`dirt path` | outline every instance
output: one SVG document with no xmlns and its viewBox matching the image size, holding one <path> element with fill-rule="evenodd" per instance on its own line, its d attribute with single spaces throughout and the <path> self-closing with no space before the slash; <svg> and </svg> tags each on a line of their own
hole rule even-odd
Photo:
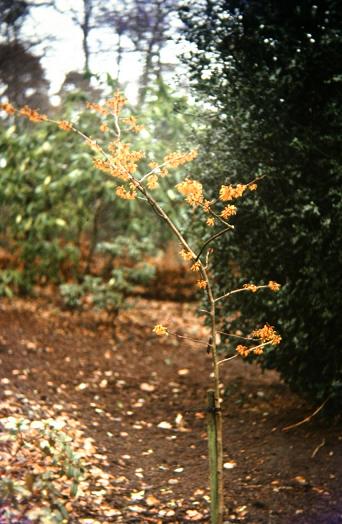
<svg viewBox="0 0 342 524">
<path fill-rule="evenodd" d="M 198 338 L 205 332 L 193 313 L 193 306 L 162 302 L 138 300 L 132 310 L 121 315 L 115 342 L 108 324 L 98 322 L 93 314 L 73 315 L 38 301 L 3 301 L 0 307 L 0 357 L 1 401 L 12 395 L 16 400 L 25 398 L 54 412 L 66 414 L 81 423 L 87 435 L 95 438 L 100 463 L 113 477 L 107 502 L 115 509 L 112 516 L 101 514 L 101 508 L 88 507 L 85 501 L 76 522 L 208 522 L 207 455 L 206 427 L 204 410 L 210 363 L 203 346 L 173 338 L 161 339 L 151 334 L 151 327 L 158 322 L 175 326 L 173 330 Z M 337 474 L 342 468 L 340 429 L 337 424 L 319 419 L 288 432 L 281 431 L 283 427 L 304 418 L 313 409 L 289 392 L 275 373 L 265 373 L 236 359 L 227 365 L 223 374 L 225 392 L 224 403 L 225 483 L 227 514 L 226 523 L 315 524 L 337 524 L 342 522 L 342 491 Z"/>
</svg>

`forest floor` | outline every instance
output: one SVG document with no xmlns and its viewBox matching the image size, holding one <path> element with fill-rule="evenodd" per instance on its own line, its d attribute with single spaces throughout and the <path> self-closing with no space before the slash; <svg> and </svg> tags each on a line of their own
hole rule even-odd
<svg viewBox="0 0 342 524">
<path fill-rule="evenodd" d="M 90 492 L 81 493 L 72 506 L 72 522 L 89 524 L 101 522 L 146 523 L 208 522 L 208 479 L 205 403 L 210 371 L 210 360 L 204 346 L 178 338 L 154 336 L 152 329 L 156 323 L 172 326 L 172 330 L 196 338 L 205 336 L 205 329 L 195 314 L 195 305 L 135 298 L 133 308 L 120 314 L 114 339 L 110 324 L 94 313 L 72 314 L 42 300 L 6 300 L 0 304 L 0 417 L 19 415 L 27 416 L 64 417 L 71 428 L 78 427 L 77 438 L 93 439 L 93 451 L 87 465 L 97 474 Z M 315 409 L 290 392 L 275 372 L 262 372 L 256 367 L 235 359 L 223 368 L 224 399 L 223 403 L 225 466 L 226 523 L 259 524 L 337 524 L 342 522 L 342 483 L 338 476 L 342 470 L 340 423 L 317 416 L 307 423 L 287 431 L 282 429 L 303 419 Z M 4 460 L 0 446 L 0 475 Z"/>
</svg>

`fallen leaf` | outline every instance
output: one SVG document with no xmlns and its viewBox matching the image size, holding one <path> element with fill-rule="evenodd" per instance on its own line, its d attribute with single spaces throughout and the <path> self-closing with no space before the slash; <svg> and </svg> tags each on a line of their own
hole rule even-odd
<svg viewBox="0 0 342 524">
<path fill-rule="evenodd" d="M 148 392 L 152 392 L 156 389 L 154 385 L 147 383 L 141 383 L 140 385 L 140 389 L 143 391 Z"/>
<path fill-rule="evenodd" d="M 172 425 L 168 422 L 167 421 L 163 421 L 159 423 L 157 427 L 161 428 L 162 429 L 172 429 Z"/>
<path fill-rule="evenodd" d="M 160 503 L 159 499 L 158 499 L 152 495 L 148 495 L 145 500 L 147 505 L 150 507 L 156 506 L 160 504 Z"/>
<path fill-rule="evenodd" d="M 235 468 L 237 464 L 236 463 L 235 461 L 230 461 L 232 462 L 227 462 L 223 464 L 224 469 L 231 469 Z"/>
<path fill-rule="evenodd" d="M 197 521 L 202 519 L 204 515 L 196 510 L 191 510 L 191 509 L 186 511 L 187 519 L 191 520 L 192 521 Z"/>
<path fill-rule="evenodd" d="M 80 383 L 75 389 L 81 391 L 86 389 L 87 387 L 88 389 L 88 384 L 84 383 Z"/>
</svg>

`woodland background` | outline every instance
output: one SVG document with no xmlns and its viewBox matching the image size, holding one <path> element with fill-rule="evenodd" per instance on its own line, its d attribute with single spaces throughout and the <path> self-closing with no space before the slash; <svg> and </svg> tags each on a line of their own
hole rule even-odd
<svg viewBox="0 0 342 524">
<path fill-rule="evenodd" d="M 277 327 L 283 339 L 281 348 L 272 348 L 254 359 L 264 369 L 276 370 L 304 406 L 324 407 L 326 414 L 338 415 L 342 399 L 341 314 L 341 71 L 342 59 L 341 12 L 335 0 L 277 2 L 228 0 L 211 1 L 143 0 L 116 1 L 80 0 L 77 4 L 54 0 L 0 0 L 0 102 L 38 108 L 53 118 L 71 120 L 92 137 L 98 126 L 98 118 L 85 109 L 86 102 L 98 102 L 118 88 L 129 93 L 129 107 L 146 129 L 131 139 L 134 148 L 148 151 L 150 159 L 157 161 L 171 151 L 198 148 L 199 156 L 190 166 L 177 169 L 171 184 L 164 180 L 156 194 L 166 210 L 198 247 L 210 234 L 193 210 L 185 208 L 173 186 L 189 174 L 207 187 L 207 198 L 215 198 L 219 185 L 245 183 L 258 178 L 258 191 L 245 198 L 237 216 L 232 218 L 235 230 L 220 238 L 213 252 L 216 292 L 241 287 L 246 281 L 264 285 L 271 279 L 281 283 L 281 290 L 270 298 L 248 293 L 220 310 L 226 331 L 250 330 L 267 322 Z M 126 308 L 149 298 L 197 304 L 200 299 L 168 233 L 139 202 L 124 202 L 116 198 L 113 180 L 94 168 L 88 149 L 75 137 L 49 123 L 39 126 L 1 113 L 0 138 L 0 294 L 4 308 L 24 307 L 46 301 L 67 314 L 89 315 L 92 310 L 101 311 L 109 322 L 112 337 L 121 335 L 120 319 L 131 314 Z M 54 18 L 72 24 L 74 48 L 80 50 L 77 70 L 64 71 L 63 62 L 68 60 L 56 51 L 64 36 L 61 30 L 51 31 Z M 49 24 L 36 25 L 36 21 L 49 19 Z M 63 82 L 56 81 L 65 73 Z"/>
</svg>

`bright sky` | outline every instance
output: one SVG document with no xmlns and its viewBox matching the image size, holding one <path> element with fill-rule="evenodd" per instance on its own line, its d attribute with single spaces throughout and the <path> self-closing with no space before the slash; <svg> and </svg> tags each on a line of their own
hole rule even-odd
<svg viewBox="0 0 342 524">
<path fill-rule="evenodd" d="M 37 37 L 44 40 L 48 37 L 53 37 L 57 40 L 51 42 L 43 41 L 43 45 L 37 48 L 37 52 L 42 55 L 42 64 L 47 73 L 47 77 L 51 83 L 50 93 L 55 94 L 59 89 L 67 72 L 76 70 L 80 71 L 83 67 L 82 38 L 81 30 L 72 20 L 70 14 L 62 14 L 51 8 L 43 7 L 33 10 L 33 14 L 25 24 L 25 34 L 30 38 Z M 91 34 L 91 49 L 97 49 L 101 40 L 102 46 L 106 48 L 108 52 L 92 55 L 90 63 L 91 72 L 104 75 L 108 73 L 115 77 L 116 72 L 115 55 L 115 34 L 109 30 L 101 28 L 101 30 L 94 30 Z M 126 53 L 122 67 L 121 83 L 126 85 L 125 92 L 128 97 L 136 98 L 137 84 L 141 71 L 141 66 L 138 60 L 138 54 L 133 53 Z M 164 52 L 164 59 L 170 62 L 178 63 L 179 49 L 175 43 L 170 42 Z M 75 10 L 81 7 L 81 0 L 57 0 L 57 7 L 62 11 L 68 11 L 71 6 Z"/>
</svg>

